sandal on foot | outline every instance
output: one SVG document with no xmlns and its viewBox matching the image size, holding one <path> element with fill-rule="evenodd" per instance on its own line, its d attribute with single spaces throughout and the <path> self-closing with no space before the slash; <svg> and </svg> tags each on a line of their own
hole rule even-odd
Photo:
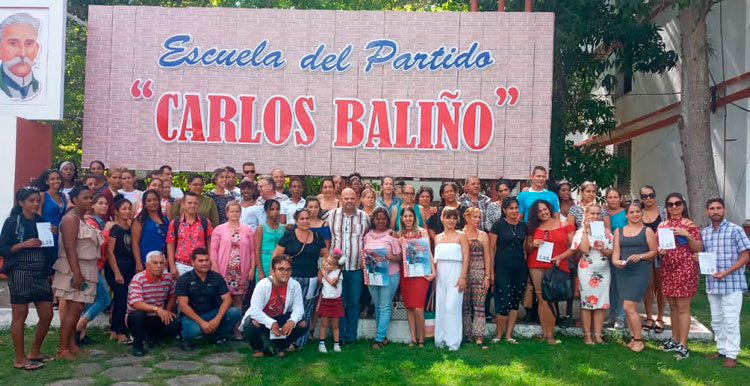
<svg viewBox="0 0 750 386">
<path fill-rule="evenodd" d="M 491 343 L 495 344 L 500 342 L 503 339 L 496 337 L 491 339 Z"/>
<path fill-rule="evenodd" d="M 417 345 L 417 342 L 413 340 L 409 343 L 408 347 L 413 347 Z"/>
<path fill-rule="evenodd" d="M 425 347 L 424 344 L 424 340 L 422 340 L 418 342 L 418 346 L 421 350 L 422 349 Z"/>
<path fill-rule="evenodd" d="M 15 369 L 29 371 L 33 371 L 41 368 L 45 365 L 41 362 L 38 362 L 33 361 L 21 366 L 17 366 L 15 365 L 13 366 Z"/>
<path fill-rule="evenodd" d="M 50 362 L 55 360 L 55 358 L 51 356 L 47 355 L 42 355 L 41 357 L 37 358 L 27 358 L 31 361 L 34 362 L 45 363 Z"/>
<path fill-rule="evenodd" d="M 653 327 L 653 331 L 658 334 L 661 334 L 664 330 L 664 321 L 660 319 L 657 319 Z"/>
<path fill-rule="evenodd" d="M 655 324 L 653 319 L 647 318 L 642 324 L 642 331 L 643 331 L 647 332 L 652 330 L 653 329 Z M 650 321 L 650 325 L 649 323 Z"/>
<path fill-rule="evenodd" d="M 373 345 L 372 348 L 375 349 L 380 349 L 384 347 L 386 345 L 382 342 L 380 342 L 376 341 Z"/>
<path fill-rule="evenodd" d="M 516 340 L 513 338 L 508 338 L 504 340 L 510 344 L 518 344 L 517 340 Z"/>
</svg>

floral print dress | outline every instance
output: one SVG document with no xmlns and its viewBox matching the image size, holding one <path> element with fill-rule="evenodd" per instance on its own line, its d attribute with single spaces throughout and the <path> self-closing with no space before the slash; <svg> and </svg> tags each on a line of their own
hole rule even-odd
<svg viewBox="0 0 750 386">
<path fill-rule="evenodd" d="M 233 230 L 231 236 L 231 244 L 230 255 L 226 277 L 227 285 L 231 295 L 244 295 L 247 291 L 247 279 L 242 277 L 241 270 L 240 243 L 240 238 L 239 227 L 238 229 Z"/>
<path fill-rule="evenodd" d="M 584 253 L 578 263 L 578 269 L 579 287 L 581 302 L 581 308 L 587 310 L 606 309 L 610 308 L 609 292 L 611 279 L 609 258 L 605 256 L 598 250 L 593 248 L 593 242 L 589 239 L 590 250 L 586 253 Z M 583 229 L 580 229 L 576 232 L 570 249 L 577 250 L 581 242 Z M 604 244 L 604 249 L 612 249 L 612 242 L 611 235 L 607 233 L 607 238 Z"/>
</svg>

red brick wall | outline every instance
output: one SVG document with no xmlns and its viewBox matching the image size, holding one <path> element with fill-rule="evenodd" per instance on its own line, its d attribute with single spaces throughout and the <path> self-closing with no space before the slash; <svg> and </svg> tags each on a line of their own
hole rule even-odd
<svg viewBox="0 0 750 386">
<path fill-rule="evenodd" d="M 226 165 L 240 166 L 243 161 L 254 161 L 259 171 L 268 172 L 274 167 L 281 167 L 289 174 L 320 175 L 359 172 L 366 176 L 394 175 L 408 177 L 463 178 L 474 173 L 485 178 L 525 178 L 534 164 L 548 165 L 552 80 L 553 15 L 549 13 L 355 12 L 343 11 L 206 8 L 117 7 L 90 6 L 89 17 L 83 140 L 83 165 L 95 159 L 140 169 L 151 169 L 167 162 L 179 170 L 203 171 Z M 346 149 L 331 149 L 335 97 L 357 97 L 368 105 L 371 98 L 400 99 L 434 99 L 441 90 L 460 90 L 463 102 L 481 98 L 491 104 L 496 127 L 491 145 L 482 152 Z M 317 108 L 313 115 L 319 135 L 312 147 L 296 149 L 290 143 L 282 147 L 220 144 L 162 142 L 157 136 L 154 122 L 156 101 L 166 91 L 212 93 L 258 95 L 257 110 L 271 95 L 282 94 L 293 100 L 298 95 L 315 95 Z M 481 49 L 491 49 L 496 64 L 482 70 L 399 73 L 384 65 L 365 75 L 366 42 L 379 38 L 396 39 L 400 49 L 430 51 L 442 45 L 466 50 L 471 42 L 478 41 Z M 180 33 L 193 34 L 191 46 L 250 49 L 263 39 L 269 39 L 271 49 L 283 49 L 288 64 L 280 70 L 189 66 L 166 70 L 157 65 L 165 37 Z M 353 43 L 352 68 L 343 73 L 302 72 L 297 63 L 303 55 L 313 52 L 319 43 L 326 43 L 328 51 L 337 52 L 349 43 Z M 517 85 L 522 96 L 515 107 L 495 107 L 495 87 Z M 128 90 L 136 78 L 154 80 L 154 99 L 133 99 Z M 417 128 L 417 109 L 412 109 L 411 132 Z M 256 110 L 256 125 L 260 116 Z"/>
<path fill-rule="evenodd" d="M 34 179 L 38 177 L 43 170 L 50 168 L 51 160 L 51 153 L 52 131 L 51 125 L 39 123 L 21 118 L 17 118 L 16 155 L 16 160 L 14 192 L 20 188 L 28 185 Z"/>
</svg>

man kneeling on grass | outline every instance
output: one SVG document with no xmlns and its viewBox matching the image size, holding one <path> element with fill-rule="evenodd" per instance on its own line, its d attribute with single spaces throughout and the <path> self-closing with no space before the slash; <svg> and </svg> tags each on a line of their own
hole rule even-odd
<svg viewBox="0 0 750 386">
<path fill-rule="evenodd" d="M 274 256 L 271 262 L 270 276 L 260 280 L 256 286 L 252 295 L 250 307 L 244 315 L 241 325 L 241 329 L 253 350 L 253 357 L 262 357 L 264 352 L 274 356 L 284 357 L 285 351 L 293 341 L 307 332 L 307 323 L 303 321 L 304 311 L 303 301 L 300 284 L 291 277 L 291 258 L 287 255 Z"/>
<path fill-rule="evenodd" d="M 211 269 L 211 262 L 207 249 L 199 247 L 193 250 L 191 256 L 192 270 L 180 276 L 176 285 L 176 294 L 181 314 L 181 346 L 183 350 L 188 351 L 194 350 L 194 341 L 202 335 L 211 335 L 217 344 L 223 344 L 232 333 L 241 316 L 241 310 L 235 307 L 231 307 L 232 299 L 225 281 L 221 275 Z"/>
</svg>

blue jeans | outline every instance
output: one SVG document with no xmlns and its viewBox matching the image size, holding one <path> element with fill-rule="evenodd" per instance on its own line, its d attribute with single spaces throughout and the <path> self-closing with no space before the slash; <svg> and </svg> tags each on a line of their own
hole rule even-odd
<svg viewBox="0 0 750 386">
<path fill-rule="evenodd" d="M 230 307 L 222 318 L 218 327 L 213 335 L 215 341 L 217 341 L 229 337 L 233 332 L 236 325 L 242 316 L 241 310 L 235 307 Z M 200 337 L 203 333 L 203 332 L 199 325 L 193 320 L 183 314 L 181 318 L 181 336 L 183 340 L 192 341 Z M 213 310 L 199 315 L 204 321 L 209 321 L 217 315 L 218 309 Z"/>
<path fill-rule="evenodd" d="M 616 276 L 618 273 L 618 269 L 611 265 L 611 271 L 610 292 L 609 290 L 610 298 L 610 306 L 611 306 L 609 315 L 614 318 L 625 319 L 625 314 L 623 306 L 623 300 L 620 298 L 618 289 Z"/>
<path fill-rule="evenodd" d="M 87 320 L 92 321 L 110 305 L 111 299 L 109 293 L 109 289 L 106 282 L 103 277 L 100 270 L 96 290 L 96 295 L 94 303 L 87 303 L 82 314 Z"/>
<path fill-rule="evenodd" d="M 363 269 L 357 269 L 359 270 L 343 271 L 342 276 L 342 298 L 344 309 L 344 317 L 340 318 L 340 340 L 344 342 L 354 342 L 357 338 L 357 331 L 359 315 L 359 301 L 364 284 Z"/>
<path fill-rule="evenodd" d="M 399 284 L 400 274 L 396 273 L 389 276 L 389 286 L 368 286 L 376 312 L 376 321 L 377 331 L 375 339 L 376 342 L 382 342 L 386 336 L 392 313 L 392 301 Z"/>
</svg>

